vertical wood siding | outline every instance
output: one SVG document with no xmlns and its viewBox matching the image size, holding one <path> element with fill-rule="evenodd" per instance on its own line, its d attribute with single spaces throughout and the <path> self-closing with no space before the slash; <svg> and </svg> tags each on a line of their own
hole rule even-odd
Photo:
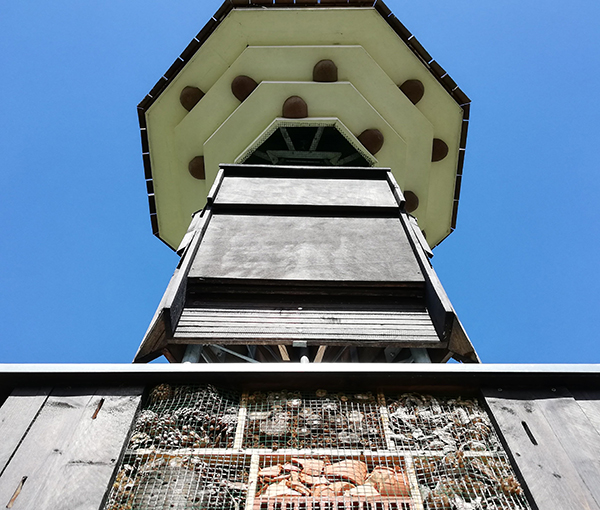
<svg viewBox="0 0 600 510">
<path fill-rule="evenodd" d="M 0 508 L 48 510 L 98 510 L 101 505 L 141 400 L 142 387 L 122 388 L 56 388 L 51 391 L 44 389 L 29 391 L 19 389 L 14 391 L 0 410 L 0 468 Z"/>
<path fill-rule="evenodd" d="M 552 509 L 563 510 L 600 509 L 600 392 L 579 394 L 577 399 L 567 388 L 548 388 L 548 390 L 524 390 L 502 391 L 498 389 L 484 390 L 484 395 L 492 415 L 500 430 L 517 467 L 521 473 L 534 500 L 540 510 Z"/>
</svg>

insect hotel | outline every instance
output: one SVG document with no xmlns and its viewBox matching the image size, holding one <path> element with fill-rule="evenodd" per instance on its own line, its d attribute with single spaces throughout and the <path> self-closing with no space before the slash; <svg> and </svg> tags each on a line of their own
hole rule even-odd
<svg viewBox="0 0 600 510">
<path fill-rule="evenodd" d="M 0 365 L 0 507 L 12 509 L 177 510 L 365 510 L 600 509 L 600 371 L 597 365 L 482 365 L 431 264 L 432 250 L 456 228 L 470 107 L 469 98 L 382 1 L 342 0 L 227 0 L 138 105 L 143 160 L 153 233 L 182 257 L 131 365 Z M 162 356 L 171 364 L 145 364 Z"/>
</svg>

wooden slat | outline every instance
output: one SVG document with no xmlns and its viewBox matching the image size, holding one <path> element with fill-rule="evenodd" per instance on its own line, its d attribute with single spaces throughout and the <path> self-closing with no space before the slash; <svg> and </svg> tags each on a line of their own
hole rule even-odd
<svg viewBox="0 0 600 510">
<path fill-rule="evenodd" d="M 277 324 L 271 325 L 252 324 L 244 325 L 232 325 L 225 323 L 221 326 L 214 326 L 201 324 L 197 326 L 179 327 L 177 331 L 177 337 L 187 333 L 214 334 L 221 332 L 228 332 L 234 334 L 276 334 L 280 332 L 284 334 L 295 334 L 345 336 L 391 336 L 420 335 L 437 337 L 433 329 L 425 326 L 404 326 L 400 328 L 390 327 L 375 327 L 367 328 L 349 324 L 345 326 L 339 325 L 320 325 L 316 326 L 300 324 L 296 325 L 281 325 Z"/>
<path fill-rule="evenodd" d="M 547 402 L 537 399 L 534 393 L 526 391 L 499 391 L 493 388 L 483 391 L 487 403 L 514 460 L 533 498 L 540 509 L 572 510 L 590 509 L 595 510 L 600 509 L 579 471 L 580 464 L 575 466 L 572 459 L 581 455 L 565 451 L 565 446 L 573 443 L 565 437 L 571 432 L 564 426 L 568 424 L 568 416 L 553 417 L 548 421 L 548 413 L 552 413 L 552 408 L 563 405 L 556 402 Z M 588 447 L 584 442 L 574 446 L 579 449 Z"/>
<path fill-rule="evenodd" d="M 25 436 L 29 428 L 37 414 L 46 400 L 50 392 L 50 388 L 16 388 L 0 408 L 0 474 L 2 473 L 14 453 Z M 0 500 L 0 509 L 2 504 Z"/>
<path fill-rule="evenodd" d="M 98 510 L 107 490 L 141 399 L 142 388 L 108 389 L 67 389 L 55 390 L 46 401 L 23 441 L 0 479 L 0 505 L 6 505 L 23 478 L 28 477 L 13 505 L 13 510 L 27 509 L 46 510 L 67 509 L 88 510 Z"/>
<path fill-rule="evenodd" d="M 587 390 L 573 390 L 572 393 L 577 402 L 586 415 L 590 422 L 595 428 L 600 435 L 600 390 L 596 389 L 589 389 Z"/>
</svg>

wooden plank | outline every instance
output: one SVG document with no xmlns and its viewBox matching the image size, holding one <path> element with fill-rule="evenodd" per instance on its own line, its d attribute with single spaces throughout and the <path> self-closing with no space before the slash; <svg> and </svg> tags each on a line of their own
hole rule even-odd
<svg viewBox="0 0 600 510">
<path fill-rule="evenodd" d="M 385 181 L 379 180 L 309 178 L 234 177 L 225 177 L 215 200 L 215 205 L 234 204 L 305 206 L 324 206 L 381 207 L 399 207 L 389 186 Z"/>
<path fill-rule="evenodd" d="M 600 434 L 600 390 L 594 389 L 588 389 L 586 390 L 572 390 L 572 393 L 578 404 L 584 412 L 592 425 L 595 427 L 596 431 Z"/>
<path fill-rule="evenodd" d="M 323 360 L 327 347 L 327 346 L 324 345 L 320 345 L 316 354 L 313 362 L 316 363 L 321 363 Z"/>
<path fill-rule="evenodd" d="M 149 327 L 134 358 L 134 362 L 147 362 L 161 355 L 168 339 L 172 337 L 185 303 L 187 287 L 187 276 L 209 221 L 212 214 L 210 207 L 207 207 L 203 214 L 194 218 L 196 229 L 173 275 L 161 300 Z"/>
<path fill-rule="evenodd" d="M 536 403 L 542 410 L 544 415 L 587 488 L 600 508 L 600 434 L 580 405 L 565 388 L 556 388 L 555 391 L 539 391 L 533 392 L 536 399 Z"/>
<path fill-rule="evenodd" d="M 461 324 L 447 295 L 437 275 L 433 269 L 432 265 L 411 224 L 410 217 L 405 213 L 401 213 L 401 219 L 414 249 L 420 267 L 425 277 L 426 287 L 426 303 L 434 325 L 441 341 L 450 341 L 450 349 L 464 361 L 481 362 L 469 338 Z"/>
<path fill-rule="evenodd" d="M 0 408 L 0 448 L 0 476 L 23 439 L 36 416 L 50 393 L 50 388 L 16 388 Z"/>
<path fill-rule="evenodd" d="M 424 280 L 406 236 L 397 218 L 350 218 L 243 215 L 229 215 L 215 214 L 209 225 L 189 274 L 190 278 L 227 278 L 261 280 L 352 282 L 401 282 L 422 283 Z"/>
<path fill-rule="evenodd" d="M 119 389 L 61 389 L 53 391 L 46 401 L 25 438 L 0 479 L 0 505 L 4 505 L 10 500 L 23 477 L 28 477 L 12 506 L 13 510 L 25 509 L 50 510 L 62 509 L 95 510 L 99 508 L 107 490 L 141 399 L 142 387 Z"/>
<path fill-rule="evenodd" d="M 285 345 L 278 345 L 279 350 L 282 360 L 286 362 L 289 362 L 290 360 L 289 354 Z"/>
<path fill-rule="evenodd" d="M 534 395 L 527 391 L 499 391 L 495 389 L 484 389 L 483 393 L 493 419 L 496 423 L 507 445 L 513 459 L 539 509 L 574 510 L 588 509 L 597 510 L 598 506 L 547 419 L 542 405 L 537 402 Z"/>
</svg>

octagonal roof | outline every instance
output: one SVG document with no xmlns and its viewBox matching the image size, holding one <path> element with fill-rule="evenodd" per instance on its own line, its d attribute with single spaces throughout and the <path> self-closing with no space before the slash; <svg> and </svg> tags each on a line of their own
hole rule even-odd
<svg viewBox="0 0 600 510">
<path fill-rule="evenodd" d="M 372 165 L 390 167 L 403 191 L 415 198 L 412 211 L 431 246 L 438 244 L 455 228 L 469 112 L 469 99 L 382 2 L 369 3 L 353 0 L 341 6 L 325 1 L 297 0 L 294 5 L 284 0 L 262 1 L 227 0 L 138 106 L 142 138 L 142 145 L 153 233 L 175 249 L 187 230 L 192 213 L 202 208 L 220 164 L 241 161 L 259 138 L 282 114 L 283 104 L 288 97 L 301 97 L 308 110 L 301 119 L 287 118 L 289 125 L 325 118 L 338 119 L 353 140 L 361 140 L 361 132 L 378 130 L 383 137 L 383 145 L 371 158 Z M 323 60 L 334 62 L 336 79 L 318 80 L 313 73 L 314 65 Z M 245 77 L 243 95 L 231 90 L 235 77 Z M 425 91 L 421 97 L 405 85 L 416 83 Z M 191 91 L 192 103 L 181 100 L 184 89 Z"/>
</svg>

